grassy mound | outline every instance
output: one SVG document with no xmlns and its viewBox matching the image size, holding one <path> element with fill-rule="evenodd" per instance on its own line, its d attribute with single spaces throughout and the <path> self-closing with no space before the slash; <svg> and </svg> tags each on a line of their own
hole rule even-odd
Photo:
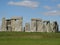
<svg viewBox="0 0 60 45">
<path fill-rule="evenodd" d="M 33 32 L 0 32 L 0 45 L 60 45 L 60 33 L 45 33 L 35 32 L 31 33 Z"/>
</svg>

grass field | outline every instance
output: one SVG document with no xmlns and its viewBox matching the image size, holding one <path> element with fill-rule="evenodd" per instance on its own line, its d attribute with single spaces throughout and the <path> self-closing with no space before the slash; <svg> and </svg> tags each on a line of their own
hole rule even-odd
<svg viewBox="0 0 60 45">
<path fill-rule="evenodd" d="M 27 32 L 0 32 L 0 45 L 60 45 L 60 33 L 45 33 L 33 32 L 34 33 L 30 32 L 29 33 Z"/>
</svg>

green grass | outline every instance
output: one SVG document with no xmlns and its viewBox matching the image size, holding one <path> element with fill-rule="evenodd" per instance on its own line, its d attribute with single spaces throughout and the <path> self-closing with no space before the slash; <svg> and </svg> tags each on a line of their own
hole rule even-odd
<svg viewBox="0 0 60 45">
<path fill-rule="evenodd" d="M 27 32 L 0 32 L 0 45 L 60 45 L 60 33 L 45 33 L 33 32 L 34 33 L 30 32 L 29 33 Z"/>
</svg>

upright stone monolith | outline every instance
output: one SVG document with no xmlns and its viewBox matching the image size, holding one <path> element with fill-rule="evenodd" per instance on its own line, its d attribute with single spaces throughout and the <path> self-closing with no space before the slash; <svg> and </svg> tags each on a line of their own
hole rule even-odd
<svg viewBox="0 0 60 45">
<path fill-rule="evenodd" d="M 38 19 L 35 21 L 37 21 L 36 25 L 37 23 L 37 32 L 43 32 L 43 24 L 42 19 Z"/>
<path fill-rule="evenodd" d="M 37 28 L 36 29 L 37 24 L 36 23 L 36 19 L 32 18 L 34 19 L 31 19 L 31 32 L 36 32 Z"/>
<path fill-rule="evenodd" d="M 4 18 L 2 18 L 2 29 L 1 27 L 2 31 L 6 31 L 6 19 Z"/>
<path fill-rule="evenodd" d="M 31 24 L 27 23 L 25 25 L 25 32 L 30 32 L 30 25 Z"/>
</svg>

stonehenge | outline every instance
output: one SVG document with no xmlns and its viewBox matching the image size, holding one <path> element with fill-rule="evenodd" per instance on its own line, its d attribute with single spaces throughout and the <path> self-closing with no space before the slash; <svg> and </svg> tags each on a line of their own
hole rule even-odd
<svg viewBox="0 0 60 45">
<path fill-rule="evenodd" d="M 33 18 L 31 19 L 31 23 L 25 23 L 25 25 L 23 29 L 23 17 L 12 17 L 11 19 L 2 18 L 2 27 L 1 27 L 1 31 L 20 31 L 21 32 L 24 31 L 24 32 L 58 32 L 59 28 L 57 21 L 52 22 L 44 20 L 44 21 L 42 19 L 39 18 Z M 23 30 L 24 29 L 24 30 Z"/>
</svg>

